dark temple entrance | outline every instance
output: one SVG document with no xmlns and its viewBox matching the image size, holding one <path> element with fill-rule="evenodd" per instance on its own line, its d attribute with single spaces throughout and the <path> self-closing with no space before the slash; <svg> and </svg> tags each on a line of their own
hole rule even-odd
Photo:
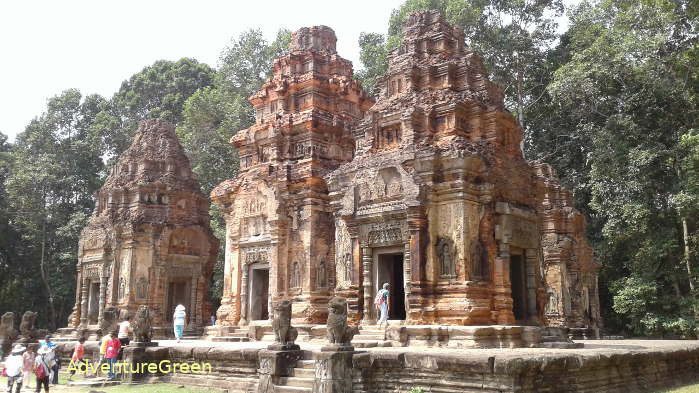
<svg viewBox="0 0 699 393">
<path fill-rule="evenodd" d="M 517 323 L 524 324 L 526 320 L 527 314 L 526 309 L 527 305 L 526 282 L 526 271 L 524 259 L 522 255 L 510 255 L 510 278 L 513 303 L 513 312 Z"/>
<path fill-rule="evenodd" d="M 250 320 L 265 320 L 269 319 L 268 308 L 269 286 L 269 268 L 266 267 L 262 268 L 251 267 L 250 275 L 251 279 L 249 302 L 249 312 Z"/>
<path fill-rule="evenodd" d="M 166 316 L 168 322 L 172 322 L 176 306 L 182 304 L 185 308 L 186 316 L 186 320 L 189 321 L 192 310 L 190 310 L 190 294 L 188 281 L 181 280 L 183 281 L 176 280 L 178 281 L 170 281 L 168 288 L 168 312 Z"/>
<path fill-rule="evenodd" d="M 389 283 L 389 320 L 406 320 L 404 276 L 404 268 L 403 253 L 392 253 L 390 254 L 379 254 L 378 259 L 377 274 L 378 280 L 376 284 L 377 290 L 381 289 L 384 283 Z"/>
<path fill-rule="evenodd" d="M 100 282 L 92 282 L 89 284 L 88 303 L 88 324 L 98 324 L 99 306 L 100 286 Z"/>
</svg>

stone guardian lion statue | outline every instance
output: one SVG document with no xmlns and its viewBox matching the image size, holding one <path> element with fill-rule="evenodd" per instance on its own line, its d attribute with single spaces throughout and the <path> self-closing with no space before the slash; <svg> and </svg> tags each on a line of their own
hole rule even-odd
<svg viewBox="0 0 699 393">
<path fill-rule="evenodd" d="M 145 305 L 141 305 L 138 309 L 133 322 L 134 341 L 139 342 L 147 343 L 151 342 L 152 333 L 152 320 L 149 307 Z"/>
<path fill-rule="evenodd" d="M 292 306 L 290 301 L 286 300 L 282 300 L 276 304 L 273 310 L 274 312 L 272 325 L 275 336 L 275 344 L 280 345 L 286 349 L 290 349 L 295 346 L 295 341 L 298 335 L 298 330 L 291 326 L 291 320 Z"/>
<path fill-rule="evenodd" d="M 341 346 L 349 347 L 353 336 L 359 332 L 356 326 L 348 326 L 347 321 L 347 304 L 346 299 L 339 297 L 333 297 L 329 302 L 328 308 L 327 331 L 327 336 L 328 340 L 331 344 L 335 344 Z"/>
</svg>

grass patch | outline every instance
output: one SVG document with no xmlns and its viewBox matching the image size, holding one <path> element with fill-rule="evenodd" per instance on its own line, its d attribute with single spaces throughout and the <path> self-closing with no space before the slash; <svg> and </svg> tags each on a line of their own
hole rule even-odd
<svg viewBox="0 0 699 393">
<path fill-rule="evenodd" d="M 687 386 L 671 390 L 660 392 L 658 393 L 699 393 L 699 383 L 697 384 L 689 385 Z"/>
</svg>

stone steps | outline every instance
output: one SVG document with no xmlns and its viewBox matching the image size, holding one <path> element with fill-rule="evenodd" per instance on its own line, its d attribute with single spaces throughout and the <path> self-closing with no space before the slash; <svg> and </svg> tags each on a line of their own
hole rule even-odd
<svg viewBox="0 0 699 393">
<path fill-rule="evenodd" d="M 385 336 L 386 335 L 380 334 L 365 334 L 361 331 L 360 334 L 354 336 L 353 340 L 351 341 L 360 340 L 384 340 Z"/>
<path fill-rule="evenodd" d="M 308 393 L 312 392 L 312 388 L 306 387 L 287 386 L 279 385 L 275 385 L 274 388 L 274 392 L 277 393 Z"/>
<path fill-rule="evenodd" d="M 293 387 L 299 387 L 312 388 L 314 380 L 314 378 L 298 377 L 281 377 L 280 382 L 282 386 Z"/>
<path fill-rule="evenodd" d="M 297 367 L 292 369 L 292 370 L 293 377 L 312 378 L 316 377 L 315 376 L 315 369 L 313 368 L 303 368 Z"/>
<path fill-rule="evenodd" d="M 299 360 L 296 365 L 298 369 L 299 368 L 307 369 L 311 369 L 315 370 L 315 360 Z"/>
<path fill-rule="evenodd" d="M 246 336 L 241 336 L 235 335 L 237 336 L 225 336 L 213 337 L 211 340 L 214 342 L 249 342 L 250 338 Z"/>
<path fill-rule="evenodd" d="M 356 348 L 364 348 L 385 347 L 391 347 L 392 345 L 391 341 L 386 341 L 382 339 L 377 340 L 354 340 L 350 343 Z"/>
</svg>

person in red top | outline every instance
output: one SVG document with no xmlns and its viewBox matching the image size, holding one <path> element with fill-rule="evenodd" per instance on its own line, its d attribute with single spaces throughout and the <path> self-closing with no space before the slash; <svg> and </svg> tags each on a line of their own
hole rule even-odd
<svg viewBox="0 0 699 393">
<path fill-rule="evenodd" d="M 115 379 L 114 366 L 117 360 L 121 346 L 121 342 L 117 337 L 117 331 L 110 333 L 110 338 L 106 345 L 105 355 L 104 357 L 108 364 L 109 368 L 108 375 L 109 379 Z"/>
<path fill-rule="evenodd" d="M 84 346 L 85 338 L 81 337 L 75 346 L 73 354 L 71 358 L 71 363 L 69 367 L 70 373 L 68 380 L 71 380 L 77 369 L 79 368 L 84 371 L 83 365 L 84 353 Z"/>
</svg>

